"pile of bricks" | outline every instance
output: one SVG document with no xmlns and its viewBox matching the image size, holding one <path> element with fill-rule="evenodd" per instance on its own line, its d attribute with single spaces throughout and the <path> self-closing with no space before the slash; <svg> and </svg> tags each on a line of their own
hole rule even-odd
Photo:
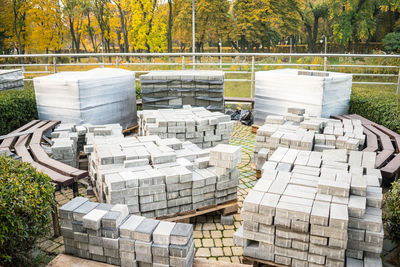
<svg viewBox="0 0 400 267">
<path fill-rule="evenodd" d="M 198 107 L 184 106 L 183 109 L 147 110 L 138 112 L 138 120 L 140 135 L 156 135 L 162 138 L 176 138 L 182 141 L 189 141 L 196 144 L 200 147 L 205 148 L 211 147 L 220 144 L 227 144 L 234 127 L 234 122 L 230 120 L 230 116 L 219 112 L 211 112 L 202 107 Z"/>
<path fill-rule="evenodd" d="M 165 108 L 182 108 L 183 105 L 201 106 L 214 111 L 224 111 L 224 73 L 220 71 L 193 71 L 188 70 L 184 71 L 152 71 L 147 74 L 140 76 L 142 99 L 143 110 Z"/>
<path fill-rule="evenodd" d="M 383 195 L 380 186 L 380 172 L 374 168 L 376 156 L 374 152 L 351 151 L 349 156 L 345 149 L 327 150 L 322 152 L 297 150 L 279 147 L 264 165 L 262 177 L 247 196 L 243 203 L 242 217 L 244 222 L 235 234 L 234 243 L 244 246 L 244 255 L 281 264 L 295 266 L 346 266 L 364 266 L 373 266 L 367 264 L 375 261 L 377 267 L 382 264 L 379 257 L 383 244 L 383 232 L 381 204 Z"/>
<path fill-rule="evenodd" d="M 99 199 L 110 204 L 127 204 L 129 213 L 149 217 L 157 217 L 184 212 L 215 204 L 223 203 L 237 198 L 237 187 L 239 179 L 239 172 L 236 168 L 237 163 L 241 160 L 241 148 L 228 145 L 221 144 L 209 150 L 202 150 L 196 145 L 188 141 L 182 142 L 176 138 L 162 139 L 157 136 L 124 137 L 117 133 L 109 132 L 109 136 L 92 136 L 85 148 L 86 152 L 91 152 L 89 159 L 89 174 Z"/>
<path fill-rule="evenodd" d="M 346 149 L 349 151 L 361 149 L 365 142 L 365 136 L 363 133 L 363 128 L 359 120 L 350 120 L 346 119 L 342 121 L 331 119 L 308 117 L 304 115 L 304 109 L 289 108 L 289 113 L 286 117 L 282 116 L 272 115 L 267 116 L 265 121 L 266 123 L 257 130 L 255 156 L 256 160 L 256 169 L 260 170 L 263 164 L 268 158 L 278 147 L 282 147 L 310 151 L 322 151 L 326 149 Z"/>
<path fill-rule="evenodd" d="M 91 202 L 86 198 L 76 197 L 59 209 L 61 224 L 61 232 L 64 239 L 65 252 L 79 257 L 121 266 L 174 266 L 181 267 L 192 266 L 194 255 L 193 228 L 191 224 L 164 222 L 134 215 L 129 215 L 127 205 L 114 205 Z"/>
</svg>

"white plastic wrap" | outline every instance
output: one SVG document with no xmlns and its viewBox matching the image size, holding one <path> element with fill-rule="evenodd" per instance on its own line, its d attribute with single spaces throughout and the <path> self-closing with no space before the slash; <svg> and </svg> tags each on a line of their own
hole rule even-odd
<svg viewBox="0 0 400 267">
<path fill-rule="evenodd" d="M 350 99 L 352 82 L 352 75 L 334 72 L 312 71 L 305 71 L 294 69 L 281 69 L 277 70 L 256 72 L 255 79 L 255 123 L 264 122 L 267 115 L 286 115 L 288 107 L 295 107 L 304 108 L 308 114 L 326 118 L 332 115 L 339 115 L 347 113 Z"/>
<path fill-rule="evenodd" d="M 0 70 L 0 91 L 12 89 L 23 89 L 24 85 L 24 80 L 23 82 L 24 77 L 23 73 L 21 69 L 14 69 L 12 70 Z"/>
<path fill-rule="evenodd" d="M 42 77 L 34 78 L 34 83 L 39 119 L 46 120 L 60 120 L 65 123 L 75 123 L 78 125 L 85 123 L 90 123 L 94 125 L 115 123 L 119 123 L 125 128 L 137 124 L 136 105 L 135 78 L 134 72 L 120 69 L 102 68 L 98 68 L 84 72 L 63 72 Z"/>
</svg>

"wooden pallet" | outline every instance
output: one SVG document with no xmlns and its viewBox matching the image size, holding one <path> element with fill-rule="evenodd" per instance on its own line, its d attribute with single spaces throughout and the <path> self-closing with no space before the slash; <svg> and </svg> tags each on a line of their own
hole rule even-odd
<svg viewBox="0 0 400 267">
<path fill-rule="evenodd" d="M 256 165 L 255 163 L 251 163 L 251 169 L 255 171 L 256 173 L 256 178 L 259 179 L 263 176 L 262 175 L 261 170 L 256 170 Z"/>
<path fill-rule="evenodd" d="M 88 171 L 89 166 L 88 166 L 89 164 L 87 154 L 83 152 L 80 152 L 79 156 L 78 157 L 78 168 L 82 170 Z"/>
<path fill-rule="evenodd" d="M 170 215 L 158 217 L 156 218 L 158 219 L 166 221 L 177 222 L 182 222 L 189 223 L 191 218 L 210 213 L 218 211 L 220 211 L 224 216 L 232 214 L 237 213 L 238 207 L 237 200 L 233 200 L 220 204 L 216 204 L 197 209 L 198 210 L 192 210 L 187 212 Z"/>
<path fill-rule="evenodd" d="M 243 256 L 243 263 L 251 265 L 255 267 L 261 266 L 265 266 L 282 267 L 288 267 L 285 265 L 283 265 L 268 261 L 254 258 L 246 256 Z"/>
<path fill-rule="evenodd" d="M 250 127 L 252 127 L 252 133 L 257 133 L 257 131 L 260 126 L 255 124 L 254 124 Z"/>
<path fill-rule="evenodd" d="M 69 266 L 92 267 L 113 267 L 116 265 L 112 265 L 91 260 L 81 258 L 74 256 L 63 254 L 58 254 L 46 267 L 62 267 Z M 233 263 L 211 260 L 195 258 L 193 263 L 193 267 L 207 267 L 211 266 L 222 267 L 249 267 L 250 265 L 241 264 L 237 263 Z"/>
<path fill-rule="evenodd" d="M 130 127 L 122 131 L 123 134 L 126 135 L 124 134 L 134 133 L 138 133 L 139 127 L 139 125 L 135 125 L 135 126 Z"/>
</svg>

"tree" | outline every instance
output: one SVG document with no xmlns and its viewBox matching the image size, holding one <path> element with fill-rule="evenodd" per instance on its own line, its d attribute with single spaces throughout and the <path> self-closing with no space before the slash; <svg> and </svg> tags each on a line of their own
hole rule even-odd
<svg viewBox="0 0 400 267">
<path fill-rule="evenodd" d="M 123 0 L 113 0 L 113 3 L 116 5 L 118 12 L 120 20 L 120 30 L 122 34 L 123 38 L 123 51 L 120 52 L 129 53 L 129 49 L 128 32 L 128 18 L 129 8 L 128 10 L 129 5 Z"/>
<path fill-rule="evenodd" d="M 297 2 L 296 10 L 300 17 L 303 28 L 304 27 L 306 34 L 306 38 L 308 46 L 308 50 L 313 53 L 316 52 L 316 44 L 318 37 L 319 24 L 319 20 L 328 18 L 329 12 L 329 5 L 324 1 L 301 0 Z"/>
<path fill-rule="evenodd" d="M 251 51 L 258 51 L 260 47 L 268 47 L 273 44 L 276 44 L 280 38 L 278 30 L 280 28 L 281 14 L 275 11 L 279 9 L 279 1 L 261 0 L 236 0 L 233 5 L 233 37 L 236 42 L 231 40 L 232 45 L 240 52 Z"/>
<path fill-rule="evenodd" d="M 26 33 L 28 41 L 26 46 L 31 50 L 41 52 L 48 52 L 49 50 L 58 51 L 63 47 L 62 39 L 64 34 L 64 29 L 61 16 L 61 7 L 59 1 L 55 0 L 31 0 L 31 8 L 27 12 L 27 20 Z"/>
<path fill-rule="evenodd" d="M 391 32 L 393 33 L 388 33 L 383 40 L 385 50 L 389 52 L 398 53 L 400 52 L 400 32 Z"/>
<path fill-rule="evenodd" d="M 227 39 L 230 25 L 230 16 L 229 12 L 230 4 L 229 0 L 197 0 L 195 5 L 196 17 L 196 51 L 203 49 L 205 43 L 216 44 L 221 40 Z M 192 41 L 191 32 L 192 34 L 192 2 L 185 0 L 174 1 L 176 13 L 174 15 L 175 37 L 181 44 L 181 46 L 191 45 Z"/>
<path fill-rule="evenodd" d="M 22 0 L 2 0 L 2 7 L 0 10 L 0 19 L 3 25 L 4 29 L 4 35 L 12 37 L 8 42 L 17 50 L 18 54 L 25 54 L 26 34 L 26 22 L 27 12 L 30 8 L 30 2 Z"/>
<path fill-rule="evenodd" d="M 61 0 L 63 7 L 63 12 L 68 25 L 72 41 L 72 48 L 76 53 L 80 53 L 81 36 L 82 32 L 83 24 L 84 12 L 85 8 L 88 4 L 88 0 L 81 1 L 79 0 Z"/>
<path fill-rule="evenodd" d="M 131 0 L 130 7 L 132 13 L 131 24 L 129 30 L 129 38 L 132 45 L 135 50 L 145 50 L 148 52 L 157 51 L 155 52 L 166 51 L 167 40 L 166 14 L 164 4 L 160 4 L 157 0 Z"/>
<path fill-rule="evenodd" d="M 93 0 L 93 9 L 94 15 L 97 21 L 101 34 L 102 45 L 104 48 L 106 53 L 110 52 L 111 38 L 110 16 L 111 12 L 110 7 L 107 5 L 110 3 L 109 0 Z"/>
<path fill-rule="evenodd" d="M 353 53 L 357 52 L 357 45 L 361 39 L 366 40 L 375 32 L 376 26 L 376 19 L 377 11 L 379 11 L 379 3 L 375 0 L 357 0 L 353 1 L 347 0 L 331 0 L 331 15 L 334 19 L 333 30 L 333 36 L 335 41 L 341 45 L 343 51 L 345 43 L 351 44 L 353 41 Z"/>
</svg>

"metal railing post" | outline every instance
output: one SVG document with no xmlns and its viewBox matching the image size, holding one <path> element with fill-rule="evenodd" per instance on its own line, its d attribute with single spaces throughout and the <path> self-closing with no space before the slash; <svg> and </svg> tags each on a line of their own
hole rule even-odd
<svg viewBox="0 0 400 267">
<path fill-rule="evenodd" d="M 104 68 L 104 54 L 102 52 L 102 68 Z"/>
<path fill-rule="evenodd" d="M 57 73 L 57 66 L 56 57 L 53 56 L 53 69 L 54 73 Z"/>
<path fill-rule="evenodd" d="M 397 89 L 396 94 L 398 95 L 399 94 L 400 86 L 400 67 L 399 69 L 398 78 Z"/>
<path fill-rule="evenodd" d="M 116 68 L 119 68 L 119 58 L 120 57 L 116 56 Z"/>
<path fill-rule="evenodd" d="M 196 58 L 197 57 L 193 56 L 193 70 L 197 69 L 196 68 Z"/>
<path fill-rule="evenodd" d="M 186 69 L 185 68 L 185 56 L 182 56 L 182 70 Z"/>
<path fill-rule="evenodd" d="M 219 59 L 219 68 L 222 69 L 222 56 L 220 56 Z"/>
<path fill-rule="evenodd" d="M 324 71 L 327 71 L 327 57 L 324 57 Z"/>
<path fill-rule="evenodd" d="M 256 57 L 252 56 L 251 74 L 251 99 L 253 99 L 254 84 L 255 74 L 255 58 Z"/>
</svg>

